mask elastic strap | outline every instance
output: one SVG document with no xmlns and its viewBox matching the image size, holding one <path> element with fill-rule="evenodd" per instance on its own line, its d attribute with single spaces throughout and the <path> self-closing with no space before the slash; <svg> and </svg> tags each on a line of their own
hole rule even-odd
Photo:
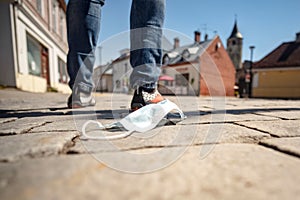
<svg viewBox="0 0 300 200">
<path fill-rule="evenodd" d="M 82 128 L 82 136 L 84 136 L 80 138 L 83 140 L 114 140 L 118 139 L 125 138 L 131 135 L 135 131 L 127 131 L 127 132 L 116 135 L 104 136 L 91 136 L 87 134 L 85 130 L 86 130 L 87 125 L 89 125 L 91 123 L 97 124 L 100 129 L 101 130 L 105 130 L 105 128 L 100 122 L 93 120 L 87 120 L 89 121 L 85 122 Z"/>
</svg>

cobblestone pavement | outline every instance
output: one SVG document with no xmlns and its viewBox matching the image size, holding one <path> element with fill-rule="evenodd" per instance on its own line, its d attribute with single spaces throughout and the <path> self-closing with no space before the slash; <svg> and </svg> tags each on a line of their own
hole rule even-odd
<svg viewBox="0 0 300 200">
<path fill-rule="evenodd" d="M 57 93 L 35 94 L 9 89 L 0 90 L 0 199 L 141 199 L 298 199 L 300 194 L 300 100 L 275 100 L 197 97 L 167 97 L 179 105 L 187 115 L 187 119 L 176 125 L 162 126 L 144 134 L 138 133 L 124 139 L 110 141 L 80 140 L 80 131 L 83 123 L 90 119 L 97 119 L 104 124 L 118 120 L 126 115 L 131 96 L 122 94 L 96 94 L 97 107 L 73 111 L 66 108 L 67 95 Z M 93 134 L 99 134 L 95 128 Z"/>
</svg>

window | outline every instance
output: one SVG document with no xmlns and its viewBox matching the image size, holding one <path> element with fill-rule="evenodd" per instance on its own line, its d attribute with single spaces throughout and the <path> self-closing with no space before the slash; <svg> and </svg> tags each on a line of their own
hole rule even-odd
<svg viewBox="0 0 300 200">
<path fill-rule="evenodd" d="M 128 69 L 128 65 L 129 64 L 125 63 L 125 73 L 127 73 Z"/>
<path fill-rule="evenodd" d="M 166 54 L 163 58 L 163 64 L 165 65 L 169 64 L 169 56 Z"/>
<path fill-rule="evenodd" d="M 58 66 L 59 78 L 59 82 L 65 84 L 67 84 L 68 80 L 68 77 L 66 68 L 66 64 L 62 59 L 58 57 Z"/>
<path fill-rule="evenodd" d="M 29 35 L 27 35 L 27 58 L 28 62 L 29 74 L 35 75 L 37 76 L 41 76 L 41 53 L 42 47 L 39 42 Z"/>
<path fill-rule="evenodd" d="M 59 33 L 62 39 L 64 39 L 64 25 L 65 21 L 64 18 L 64 14 L 62 10 L 63 9 L 60 9 L 60 13 L 59 28 Z"/>
<path fill-rule="evenodd" d="M 39 14 L 43 16 L 43 1 L 41 0 L 36 0 L 36 7 Z"/>
<path fill-rule="evenodd" d="M 185 74 L 177 74 L 175 78 L 176 80 L 176 86 L 188 86 L 189 82 L 188 83 L 189 79 L 189 74 L 187 73 Z"/>
<path fill-rule="evenodd" d="M 52 2 L 52 28 L 54 32 L 57 32 L 57 10 L 56 12 L 57 5 L 55 0 L 53 1 Z"/>
<path fill-rule="evenodd" d="M 116 87 L 117 89 L 121 88 L 121 84 L 120 80 L 116 80 Z"/>
<path fill-rule="evenodd" d="M 219 42 L 218 42 L 215 47 L 215 51 L 219 51 L 217 50 L 221 47 L 221 43 Z"/>
<path fill-rule="evenodd" d="M 190 57 L 190 54 L 188 50 L 187 49 L 183 51 L 182 55 L 183 59 L 186 59 Z"/>
</svg>

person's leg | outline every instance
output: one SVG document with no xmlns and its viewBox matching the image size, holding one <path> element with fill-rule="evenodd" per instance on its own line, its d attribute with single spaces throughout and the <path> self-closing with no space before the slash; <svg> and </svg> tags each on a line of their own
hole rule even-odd
<svg viewBox="0 0 300 200">
<path fill-rule="evenodd" d="M 130 77 L 130 83 L 132 88 L 136 89 L 131 105 L 132 109 L 134 109 L 142 106 L 144 100 L 146 95 L 145 94 L 143 100 L 139 94 L 143 91 L 149 92 L 148 99 L 152 99 L 158 96 L 156 89 L 158 79 L 161 71 L 162 53 L 161 45 L 162 35 L 162 30 L 165 14 L 165 0 L 133 0 L 131 8 L 130 25 L 131 30 L 130 34 L 131 48 L 130 61 L 133 71 Z M 136 103 L 138 105 L 132 105 Z M 161 97 L 158 101 L 162 99 Z"/>
<path fill-rule="evenodd" d="M 105 1 L 101 0 L 69 0 L 67 8 L 67 32 L 68 38 L 69 50 L 67 58 L 67 67 L 68 73 L 70 78 L 69 85 L 72 90 L 72 97 L 69 98 L 68 103 L 68 107 L 74 107 L 87 106 L 95 103 L 91 101 L 91 98 L 86 98 L 80 99 L 80 93 L 85 94 L 82 96 L 89 97 L 93 87 L 92 72 L 93 74 L 93 67 L 95 59 L 94 53 L 98 38 L 100 27 L 100 23 L 101 7 Z"/>
</svg>

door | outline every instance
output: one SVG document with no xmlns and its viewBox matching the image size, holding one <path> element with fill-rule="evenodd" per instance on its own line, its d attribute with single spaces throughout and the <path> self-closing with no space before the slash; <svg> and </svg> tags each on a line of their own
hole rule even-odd
<svg viewBox="0 0 300 200">
<path fill-rule="evenodd" d="M 49 66 L 49 59 L 48 50 L 47 48 L 42 46 L 41 51 L 41 77 L 45 78 L 47 82 L 47 86 L 48 88 L 50 87 L 50 83 Z"/>
</svg>

